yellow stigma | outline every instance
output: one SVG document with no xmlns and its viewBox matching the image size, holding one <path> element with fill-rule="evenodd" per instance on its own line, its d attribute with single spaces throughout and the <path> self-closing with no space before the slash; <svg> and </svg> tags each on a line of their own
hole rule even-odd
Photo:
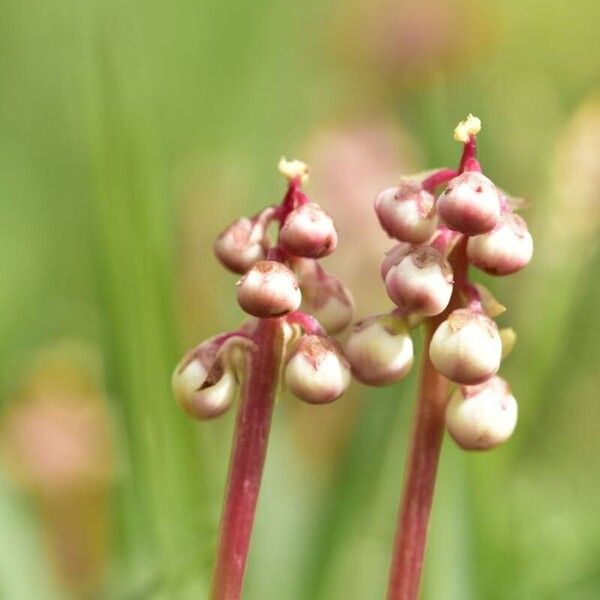
<svg viewBox="0 0 600 600">
<path fill-rule="evenodd" d="M 456 127 L 454 131 L 454 139 L 459 142 L 463 143 L 467 143 L 469 139 L 476 136 L 481 131 L 481 120 L 470 113 L 466 119 L 460 122 Z"/>
<path fill-rule="evenodd" d="M 308 181 L 309 175 L 309 169 L 306 163 L 296 159 L 289 161 L 283 156 L 278 163 L 278 170 L 286 179 L 291 180 L 299 178 L 302 184 L 304 184 Z"/>
</svg>

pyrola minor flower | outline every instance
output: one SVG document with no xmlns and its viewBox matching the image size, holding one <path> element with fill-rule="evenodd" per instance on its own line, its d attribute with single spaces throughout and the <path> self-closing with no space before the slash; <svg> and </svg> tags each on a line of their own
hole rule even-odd
<svg viewBox="0 0 600 600">
<path fill-rule="evenodd" d="M 437 210 L 442 220 L 449 228 L 470 236 L 489 232 L 495 227 L 500 215 L 501 203 L 498 191 L 492 182 L 480 172 L 474 171 L 465 171 L 450 181 L 445 190 L 437 199 Z"/>
<path fill-rule="evenodd" d="M 298 283 L 292 271 L 282 263 L 275 261 L 268 260 L 255 263 L 252 267 L 242 278 L 238 283 L 237 296 L 240 306 L 248 313 L 257 317 L 265 318 L 282 316 L 297 309 L 301 302 L 301 294 Z"/>
<path fill-rule="evenodd" d="M 500 332 L 492 319 L 506 310 L 486 288 L 471 281 L 469 267 L 473 265 L 493 274 L 509 274 L 525 266 L 531 258 L 533 245 L 524 221 L 512 212 L 523 205 L 497 187 L 484 175 L 476 154 L 476 136 L 481 128 L 480 120 L 471 114 L 455 129 L 455 139 L 464 144 L 458 168 L 444 167 L 414 175 L 406 186 L 384 190 L 375 200 L 375 211 L 383 229 L 401 242 L 386 255 L 380 267 L 388 295 L 398 308 L 391 313 L 403 325 L 394 332 L 387 327 L 385 317 L 373 316 L 358 324 L 347 342 L 346 354 L 356 378 L 371 385 L 386 385 L 404 376 L 412 363 L 412 345 L 407 329 L 424 324 L 423 361 L 415 416 L 389 580 L 388 597 L 392 600 L 418 597 L 428 523 L 443 435 L 444 420 L 450 434 L 463 449 L 487 449 L 502 443 L 512 434 L 517 418 L 517 404 L 506 383 L 496 375 L 502 359 L 514 345 L 515 335 L 509 328 Z M 448 400 L 451 380 L 460 386 Z M 429 206 L 434 193 L 438 200 Z"/>
<path fill-rule="evenodd" d="M 393 314 L 377 315 L 370 317 L 356 325 L 346 344 L 345 349 L 346 356 L 351 365 L 353 374 L 358 380 L 366 384 L 377 386 L 388 385 L 404 378 L 409 372 L 412 366 L 414 357 L 412 340 L 403 319 Z"/>
<path fill-rule="evenodd" d="M 475 385 L 488 379 L 496 373 L 500 364 L 502 349 L 502 344 L 498 329 L 494 321 L 484 314 L 467 309 L 458 309 L 449 314 L 447 319 L 440 324 L 433 335 L 430 346 L 430 357 L 433 364 L 438 371 L 452 381 L 467 385 Z"/>
<path fill-rule="evenodd" d="M 302 310 L 314 316 L 328 334 L 338 333 L 347 327 L 352 321 L 354 309 L 354 301 L 352 295 L 346 286 L 336 277 L 326 272 L 315 260 L 307 259 L 299 259 L 295 266 L 302 294 Z"/>
<path fill-rule="evenodd" d="M 251 219 L 239 219 L 222 234 L 215 244 L 215 253 L 227 267 L 243 274 L 237 285 L 238 304 L 255 319 L 235 330 L 202 344 L 186 356 L 173 375 L 172 384 L 174 395 L 183 409 L 196 418 L 210 418 L 224 411 L 234 398 L 238 378 L 243 380 L 216 555 L 211 598 L 240 598 L 255 509 L 267 448 L 271 419 L 282 374 L 291 391 L 304 401 L 317 404 L 330 402 L 341 395 L 350 382 L 350 368 L 337 343 L 326 336 L 324 328 L 312 314 L 297 310 L 303 300 L 300 285 L 292 269 L 305 261 L 316 266 L 315 259 L 331 253 L 337 244 L 337 234 L 331 218 L 300 189 L 308 178 L 308 166 L 301 161 L 282 158 L 278 168 L 287 181 L 285 194 L 278 205 L 268 207 Z M 339 281 L 315 266 L 314 273 L 319 275 L 311 280 L 307 305 L 326 320 L 328 328 L 339 330 L 351 320 L 352 304 L 350 294 Z M 270 223 L 278 225 L 277 237 L 271 241 L 267 230 Z M 229 353 L 226 346 L 231 338 L 237 340 Z"/>
<path fill-rule="evenodd" d="M 285 377 L 286 385 L 295 396 L 309 403 L 318 404 L 327 403 L 336 399 L 343 393 L 350 383 L 350 368 L 337 342 L 328 337 L 320 335 L 304 335 L 297 340 L 286 363 L 285 370 Z"/>
<path fill-rule="evenodd" d="M 383 281 L 385 281 L 388 271 L 410 252 L 414 247 L 414 245 L 406 242 L 400 242 L 385 253 L 380 265 L 380 274 Z"/>
<path fill-rule="evenodd" d="M 467 450 L 484 450 L 493 448 L 501 444 L 509 438 L 513 432 L 516 425 L 518 412 L 517 403 L 506 381 L 499 377 L 495 377 L 477 386 L 459 386 L 452 396 L 446 410 L 446 423 L 448 431 L 459 446 Z"/>
<path fill-rule="evenodd" d="M 265 258 L 268 245 L 265 228 L 273 212 L 272 208 L 268 208 L 255 218 L 251 219 L 244 217 L 237 219 L 220 234 L 215 241 L 213 247 L 214 253 L 223 265 L 235 273 L 243 274 L 256 262 Z"/>
<path fill-rule="evenodd" d="M 311 258 L 320 258 L 331 254 L 337 246 L 337 233 L 332 218 L 318 204 L 312 202 L 302 205 L 292 211 L 285 220 L 280 232 L 280 244 L 285 250 L 294 255 Z"/>
<path fill-rule="evenodd" d="M 420 182 L 409 179 L 403 179 L 398 186 L 386 189 L 379 193 L 375 200 L 375 211 L 382 227 L 390 236 L 404 242 L 419 243 L 427 241 L 434 233 L 438 224 L 438 219 L 434 207 L 435 197 L 423 188 Z"/>
<path fill-rule="evenodd" d="M 507 212 L 501 216 L 496 226 L 491 232 L 470 238 L 467 247 L 468 258 L 478 268 L 490 274 L 497 275 L 506 275 L 514 273 L 520 270 L 530 262 L 533 252 L 533 239 L 528 230 L 525 220 L 517 214 Z"/>
<path fill-rule="evenodd" d="M 215 417 L 226 411 L 235 397 L 237 383 L 234 373 L 225 360 L 223 343 L 219 341 L 219 335 L 204 342 L 189 352 L 182 360 L 173 372 L 171 383 L 173 393 L 178 403 L 189 415 L 201 420 Z"/>
<path fill-rule="evenodd" d="M 427 316 L 431 316 L 441 313 L 447 306 L 451 298 L 453 287 L 453 280 L 452 269 L 448 261 L 441 252 L 429 246 L 420 246 L 408 254 L 388 270 L 385 282 L 388 295 L 392 300 L 402 311 Z"/>
</svg>

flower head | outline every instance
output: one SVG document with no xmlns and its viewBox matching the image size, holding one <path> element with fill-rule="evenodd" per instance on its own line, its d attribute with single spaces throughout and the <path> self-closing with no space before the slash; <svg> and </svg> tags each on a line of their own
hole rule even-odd
<svg viewBox="0 0 600 600">
<path fill-rule="evenodd" d="M 501 444 L 509 438 L 513 432 L 516 425 L 518 412 L 517 403 L 506 381 L 499 377 L 494 377 L 484 383 L 476 386 L 464 386 L 458 387 L 452 396 L 446 410 L 446 423 L 449 433 L 460 447 L 467 450 L 484 450 L 493 448 Z"/>
</svg>

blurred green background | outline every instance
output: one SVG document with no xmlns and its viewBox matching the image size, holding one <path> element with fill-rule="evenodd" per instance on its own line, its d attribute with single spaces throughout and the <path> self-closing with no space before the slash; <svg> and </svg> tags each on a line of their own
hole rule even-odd
<svg viewBox="0 0 600 600">
<path fill-rule="evenodd" d="M 600 371 L 598 338 L 600 187 L 600 4 L 595 0 L 500 0 L 308 0 L 302 1 L 8 0 L 0 4 L 0 391 L 2 402 L 0 496 L 0 597 L 5 600 L 39 600 L 69 598 L 181 599 L 206 597 L 230 444 L 233 412 L 215 422 L 191 424 L 176 407 L 169 393 L 170 372 L 186 348 L 241 321 L 231 276 L 220 269 L 211 253 L 212 240 L 234 218 L 280 200 L 284 185 L 275 167 L 281 154 L 305 159 L 313 169 L 307 193 L 329 209 L 340 223 L 340 246 L 328 266 L 356 291 L 359 317 L 389 307 L 377 275 L 381 252 L 391 244 L 375 226 L 370 204 L 375 193 L 405 173 L 456 163 L 460 149 L 450 136 L 456 123 L 470 111 L 483 119 L 479 156 L 488 175 L 502 187 L 532 200 L 525 213 L 536 242 L 534 262 L 524 273 L 504 279 L 483 278 L 509 310 L 499 321 L 515 326 L 520 340 L 503 369 L 520 404 L 520 424 L 511 442 L 493 453 L 467 454 L 445 441 L 425 570 L 424 599 L 595 599 L 600 597 Z M 369 600 L 383 597 L 413 401 L 414 375 L 398 386 L 374 390 L 357 385 L 332 407 L 308 407 L 289 397 L 278 403 L 248 569 L 245 598 L 265 600 Z"/>
</svg>

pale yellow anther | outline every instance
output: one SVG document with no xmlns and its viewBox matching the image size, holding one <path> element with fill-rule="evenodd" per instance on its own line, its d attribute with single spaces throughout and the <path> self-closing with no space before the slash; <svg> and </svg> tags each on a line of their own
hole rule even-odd
<svg viewBox="0 0 600 600">
<path fill-rule="evenodd" d="M 309 175 L 309 169 L 307 164 L 297 159 L 289 161 L 283 156 L 278 163 L 278 170 L 286 179 L 291 180 L 299 178 L 301 183 L 304 184 L 308 181 Z"/>
<path fill-rule="evenodd" d="M 481 130 L 481 120 L 470 113 L 466 119 L 460 122 L 456 127 L 454 131 L 454 139 L 459 142 L 463 143 L 467 143 L 471 137 L 475 137 Z"/>
</svg>

